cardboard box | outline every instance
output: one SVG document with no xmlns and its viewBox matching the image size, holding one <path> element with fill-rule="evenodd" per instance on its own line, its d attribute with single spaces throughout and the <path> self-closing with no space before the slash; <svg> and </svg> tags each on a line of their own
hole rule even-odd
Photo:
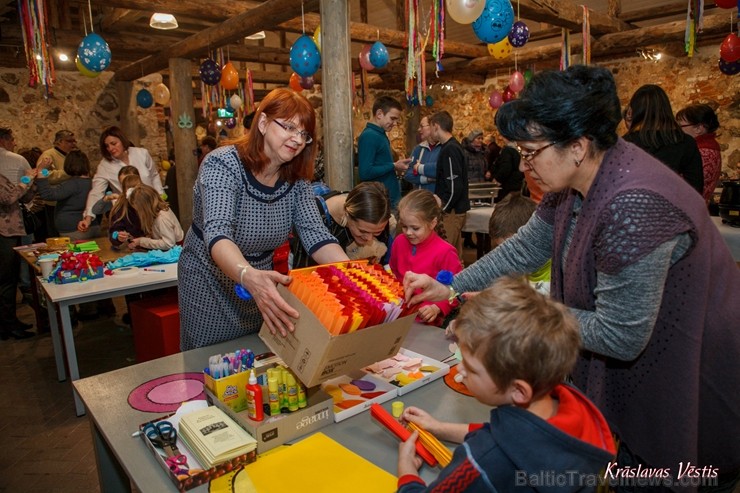
<svg viewBox="0 0 740 493">
<path fill-rule="evenodd" d="M 181 491 L 192 489 L 204 484 L 208 484 L 211 480 L 228 473 L 235 469 L 255 461 L 257 456 L 257 451 L 253 450 L 248 453 L 217 465 L 209 469 L 205 470 L 191 458 L 188 464 L 194 473 L 190 474 L 184 474 L 176 475 L 169 467 L 165 461 L 166 456 L 164 451 L 158 448 L 150 441 L 143 431 L 140 435 L 146 446 L 154 455 L 157 462 L 177 488 Z M 186 451 L 187 447 L 182 440 L 178 437 L 177 443 L 178 449 Z M 153 423 L 170 418 L 173 415 L 170 415 L 150 421 Z M 139 431 L 141 431 L 147 423 L 144 423 L 139 426 Z"/>
<path fill-rule="evenodd" d="M 178 300 L 176 296 L 167 294 L 145 299 L 133 301 L 129 304 L 129 310 L 131 317 L 131 324 L 134 336 L 134 342 L 137 362 L 143 362 L 180 352 L 180 321 Z"/>
<path fill-rule="evenodd" d="M 345 374 L 396 354 L 400 349 L 414 319 L 415 313 L 392 322 L 362 329 L 354 332 L 333 337 L 312 312 L 285 287 L 278 284 L 278 290 L 283 298 L 299 312 L 300 316 L 296 323 L 295 331 L 284 337 L 278 333 L 273 335 L 264 323 L 258 335 L 268 347 L 281 358 L 299 379 L 308 387 L 313 387 L 325 381 Z"/>
<path fill-rule="evenodd" d="M 247 406 L 246 386 L 250 375 L 249 370 L 239 373 L 218 379 L 214 379 L 209 374 L 203 373 L 205 386 L 214 396 L 218 400 L 237 413 L 246 410 Z M 276 356 L 269 356 L 255 361 L 254 364 L 257 375 L 264 373 L 266 369 L 283 362 Z"/>
<path fill-rule="evenodd" d="M 80 282 L 104 277 L 104 270 L 102 266 L 100 266 L 91 273 L 88 269 L 84 269 L 79 272 L 67 270 L 61 270 L 58 274 L 54 276 L 54 282 L 57 284 L 64 284 L 76 282 Z"/>
<path fill-rule="evenodd" d="M 265 415 L 264 421 L 254 421 L 248 418 L 247 411 L 237 412 L 221 401 L 206 387 L 206 393 L 207 399 L 225 412 L 257 440 L 257 452 L 261 454 L 282 444 L 318 430 L 334 422 L 333 402 L 331 397 L 317 387 L 307 390 L 307 407 L 294 412 L 271 416 Z"/>
</svg>

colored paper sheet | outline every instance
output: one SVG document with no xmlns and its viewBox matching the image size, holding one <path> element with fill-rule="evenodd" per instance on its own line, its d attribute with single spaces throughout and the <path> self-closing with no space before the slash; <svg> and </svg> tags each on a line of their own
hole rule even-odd
<svg viewBox="0 0 740 493">
<path fill-rule="evenodd" d="M 396 491 L 397 478 L 351 451 L 322 433 L 317 433 L 299 442 L 265 456 L 260 456 L 257 461 L 245 467 L 244 470 L 259 493 L 283 493 L 293 491 L 309 491 L 313 493 L 333 493 L 347 491 L 354 493 L 379 493 Z"/>
</svg>

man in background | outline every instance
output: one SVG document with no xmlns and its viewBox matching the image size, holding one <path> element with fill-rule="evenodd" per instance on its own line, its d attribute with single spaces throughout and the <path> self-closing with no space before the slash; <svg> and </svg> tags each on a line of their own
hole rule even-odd
<svg viewBox="0 0 740 493">
<path fill-rule="evenodd" d="M 413 150 L 411 156 L 412 161 L 407 170 L 404 177 L 406 181 L 412 184 L 414 188 L 422 188 L 434 193 L 438 157 L 441 148 L 432 136 L 429 118 L 426 116 L 421 119 L 418 129 L 421 141 Z"/>
<path fill-rule="evenodd" d="M 48 178 L 49 184 L 54 185 L 65 181 L 70 178 L 64 171 L 64 161 L 68 153 L 78 148 L 76 139 L 73 132 L 66 130 L 61 130 L 56 133 L 54 138 L 53 147 L 44 151 L 39 158 L 36 164 L 50 160 L 52 163 L 48 166 L 49 174 Z M 57 237 L 59 234 L 54 223 L 54 210 L 57 203 L 53 201 L 44 201 L 45 211 L 45 221 L 48 237 Z M 91 168 L 91 177 L 93 171 Z"/>
</svg>

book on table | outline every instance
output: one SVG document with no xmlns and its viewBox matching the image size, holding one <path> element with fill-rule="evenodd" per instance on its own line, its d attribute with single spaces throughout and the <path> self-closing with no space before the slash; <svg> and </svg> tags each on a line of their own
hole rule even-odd
<svg viewBox="0 0 740 493">
<path fill-rule="evenodd" d="M 180 420 L 179 427 L 179 435 L 205 468 L 210 468 L 216 465 L 248 453 L 256 449 L 257 441 L 220 409 L 213 406 L 209 407 L 183 415 Z"/>
</svg>

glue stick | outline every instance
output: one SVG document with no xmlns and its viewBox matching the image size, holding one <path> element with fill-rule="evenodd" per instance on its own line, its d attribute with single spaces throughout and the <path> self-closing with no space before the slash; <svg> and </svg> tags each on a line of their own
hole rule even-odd
<svg viewBox="0 0 740 493">
<path fill-rule="evenodd" d="M 281 413 L 279 396 L 278 383 L 277 378 L 271 376 L 268 380 L 268 398 L 270 413 L 271 416 L 279 415 Z"/>
<path fill-rule="evenodd" d="M 306 390 L 304 386 L 299 382 L 297 382 L 298 390 L 298 406 L 299 408 L 303 408 L 307 407 L 307 403 Z"/>
<path fill-rule="evenodd" d="M 294 375 L 291 373 L 287 372 L 286 379 L 288 406 L 289 411 L 293 412 L 299 410 L 298 401 L 298 390 L 296 381 Z"/>
<path fill-rule="evenodd" d="M 246 389 L 247 399 L 247 412 L 250 419 L 257 421 L 261 421 L 264 419 L 264 415 L 262 397 L 262 391 L 261 387 L 257 382 L 254 370 L 252 368 Z"/>
</svg>

